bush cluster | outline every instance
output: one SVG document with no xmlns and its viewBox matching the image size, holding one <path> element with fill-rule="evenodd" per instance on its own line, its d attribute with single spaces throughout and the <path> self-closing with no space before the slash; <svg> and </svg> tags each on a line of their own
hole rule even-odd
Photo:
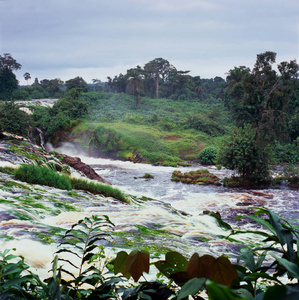
<svg viewBox="0 0 299 300">
<path fill-rule="evenodd" d="M 216 164 L 216 160 L 218 152 L 218 151 L 216 148 L 212 147 L 207 147 L 200 151 L 200 152 L 198 156 L 200 162 L 205 165 L 212 165 Z"/>
</svg>

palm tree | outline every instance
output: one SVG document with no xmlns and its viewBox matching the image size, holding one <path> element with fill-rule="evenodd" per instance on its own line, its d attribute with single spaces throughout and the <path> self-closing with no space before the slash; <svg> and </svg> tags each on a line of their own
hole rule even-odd
<svg viewBox="0 0 299 300">
<path fill-rule="evenodd" d="M 26 72 L 23 76 L 24 76 L 24 78 L 27 82 L 27 87 L 28 85 L 28 80 L 31 79 L 30 73 Z"/>
<path fill-rule="evenodd" d="M 101 84 L 101 80 L 100 80 L 96 78 L 97 79 L 92 79 L 93 85 L 93 89 L 95 93 L 96 91 L 97 86 Z"/>
</svg>

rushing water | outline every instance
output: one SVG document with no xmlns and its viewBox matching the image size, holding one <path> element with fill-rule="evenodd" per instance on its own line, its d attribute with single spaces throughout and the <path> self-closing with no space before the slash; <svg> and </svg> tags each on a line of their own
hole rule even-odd
<svg viewBox="0 0 299 300">
<path fill-rule="evenodd" d="M 201 255 L 207 253 L 217 256 L 223 253 L 236 254 L 239 246 L 229 242 L 221 237 L 229 235 L 229 231 L 222 229 L 214 218 L 202 213 L 207 210 L 221 213 L 223 220 L 234 226 L 250 227 L 254 225 L 245 220 L 238 222 L 234 221 L 236 216 L 251 213 L 250 206 L 264 206 L 289 219 L 294 218 L 299 218 L 298 190 L 293 190 L 285 187 L 278 189 L 235 189 L 209 185 L 189 185 L 170 181 L 173 170 L 184 172 L 205 168 L 199 164 L 191 167 L 165 167 L 106 159 L 86 157 L 79 152 L 73 153 L 74 145 L 70 145 L 56 150 L 66 154 L 80 157 L 82 161 L 92 166 L 96 171 L 100 175 L 114 186 L 129 194 L 140 197 L 145 196 L 152 199 L 146 201 L 134 200 L 132 205 L 121 203 L 114 199 L 88 195 L 82 192 L 76 191 L 83 197 L 72 197 L 65 191 L 47 187 L 43 192 L 40 186 L 35 189 L 31 186 L 31 191 L 29 196 L 17 188 L 9 192 L 4 189 L 0 190 L 0 198 L 10 201 L 15 201 L 14 205 L 18 204 L 18 212 L 30 217 L 32 221 L 17 220 L 11 217 L 9 204 L 0 204 L 2 219 L 0 226 L 1 234 L 17 237 L 16 239 L 2 244 L 2 248 L 15 248 L 35 266 L 43 268 L 45 275 L 50 265 L 57 245 L 43 245 L 32 238 L 32 232 L 43 232 L 47 226 L 67 228 L 85 216 L 98 215 L 107 215 L 115 225 L 115 232 L 121 234 L 121 237 L 114 236 L 115 241 L 122 247 L 129 244 L 134 248 L 150 245 L 159 248 L 178 250 L 186 254 L 197 252 Z M 80 207 L 80 211 L 62 211 L 59 215 L 41 214 L 19 205 L 25 199 L 30 197 L 43 197 L 42 203 L 49 208 L 55 209 L 53 205 L 53 199 L 58 201 L 62 199 L 73 205 Z M 138 226 L 142 226 L 155 230 L 163 230 L 171 235 L 154 235 L 138 240 L 139 235 Z M 221 178 L 232 175 L 232 171 L 220 170 L 210 167 L 209 171 Z M 149 173 L 155 177 L 151 179 L 142 178 L 145 173 Z"/>
<path fill-rule="evenodd" d="M 173 167 L 155 166 L 148 164 L 136 164 L 131 162 L 89 157 L 81 155 L 77 151 L 75 154 L 80 157 L 82 161 L 93 167 L 99 175 L 100 175 L 113 185 L 130 194 L 149 197 L 170 205 L 174 208 L 187 214 L 193 216 L 200 214 L 205 210 L 216 211 L 220 212 L 224 220 L 228 222 L 234 222 L 235 214 L 242 214 L 248 207 L 257 206 L 259 207 L 264 206 L 290 219 L 294 218 L 299 219 L 299 195 L 298 190 L 285 187 L 261 189 L 227 188 L 222 186 L 204 185 L 189 185 L 178 182 L 170 181 L 173 170 L 179 170 L 183 173 L 193 170 L 204 169 L 208 168 L 201 165 L 194 165 L 191 167 Z M 218 170 L 214 167 L 208 167 L 209 171 L 221 178 L 229 177 L 234 173 L 226 169 Z M 71 148 L 68 147 L 59 149 L 67 154 L 74 155 Z M 146 172 L 155 177 L 151 179 L 142 178 Z"/>
<path fill-rule="evenodd" d="M 204 211 L 212 211 L 220 213 L 224 221 L 234 226 L 242 226 L 242 228 L 248 228 L 253 226 L 246 219 L 236 222 L 236 216 L 241 215 L 252 214 L 253 210 L 249 207 L 266 207 L 288 219 L 299 219 L 299 213 L 298 190 L 283 187 L 279 188 L 257 189 L 229 188 L 221 186 L 205 185 L 190 185 L 170 181 L 173 170 L 180 170 L 182 173 L 206 168 L 200 165 L 194 165 L 190 167 L 173 167 L 155 166 L 148 164 L 137 164 L 130 162 L 82 156 L 79 152 L 73 153 L 74 147 L 66 144 L 64 148 L 58 150 L 70 155 L 75 155 L 80 157 L 82 161 L 92 166 L 96 171 L 100 175 L 114 186 L 129 194 L 148 197 L 154 199 L 145 203 L 141 207 L 129 206 L 125 210 L 111 211 L 107 213 L 116 224 L 126 230 L 128 224 L 141 224 L 154 227 L 157 223 L 164 229 L 177 234 L 188 242 L 188 247 L 193 244 L 195 248 L 190 247 L 191 252 L 199 246 L 198 242 L 205 238 L 211 239 L 209 243 L 201 245 L 209 252 L 218 254 L 226 251 L 225 247 L 235 247 L 222 240 L 212 238 L 216 236 L 225 236 L 229 234 L 219 227 L 215 219 L 203 214 Z M 221 178 L 231 176 L 233 172 L 225 169 L 219 170 L 211 166 L 208 170 Z M 150 179 L 142 178 L 147 172 L 155 178 Z M 220 242 L 220 247 L 214 246 Z M 173 211 L 180 212 L 174 215 Z"/>
</svg>

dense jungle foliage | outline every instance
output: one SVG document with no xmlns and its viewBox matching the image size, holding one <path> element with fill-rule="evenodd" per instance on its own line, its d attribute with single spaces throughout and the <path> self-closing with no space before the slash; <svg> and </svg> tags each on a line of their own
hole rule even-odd
<svg viewBox="0 0 299 300">
<path fill-rule="evenodd" d="M 40 97 L 60 97 L 52 108 L 32 107 L 34 125 L 45 133 L 47 140 L 55 144 L 63 140 L 72 139 L 80 143 L 91 155 L 127 159 L 138 162 L 148 162 L 156 164 L 173 165 L 198 160 L 204 164 L 219 164 L 238 170 L 243 178 L 257 182 L 267 179 L 270 164 L 287 163 L 299 163 L 299 94 L 298 65 L 295 60 L 276 64 L 276 53 L 268 51 L 257 55 L 256 63 L 252 69 L 244 66 L 236 67 L 228 71 L 226 79 L 219 77 L 212 79 L 203 79 L 198 76 L 193 77 L 188 75 L 189 71 L 179 71 L 164 58 L 157 58 L 141 66 L 127 70 L 126 74 L 108 78 L 108 82 L 102 83 L 96 78 L 89 86 L 80 76 L 64 82 L 57 79 L 39 81 L 37 78 L 31 86 L 14 89 L 16 93 L 27 93 L 27 98 L 33 98 L 38 91 Z M 7 103 L 0 106 L 0 122 L 2 130 L 9 130 L 19 134 L 24 134 L 24 125 L 21 131 L 8 124 L 12 120 L 9 116 L 13 111 L 3 114 L 8 110 Z M 3 63 L 0 72 L 0 80 L 8 72 L 12 72 L 14 68 L 9 68 Z M 15 65 L 15 69 L 21 67 L 10 57 L 4 55 L 1 60 L 10 62 L 8 66 Z M 5 100 L 16 99 L 11 92 L 10 97 L 5 96 Z"/>
</svg>

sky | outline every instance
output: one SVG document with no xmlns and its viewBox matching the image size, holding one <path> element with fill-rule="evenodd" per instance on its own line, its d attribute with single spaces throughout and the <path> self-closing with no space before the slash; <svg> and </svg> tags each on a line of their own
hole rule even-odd
<svg viewBox="0 0 299 300">
<path fill-rule="evenodd" d="M 167 60 L 179 70 L 190 70 L 190 75 L 204 78 L 225 77 L 229 70 L 239 66 L 253 67 L 258 54 L 267 51 L 277 52 L 277 62 L 299 59 L 299 0 L 84 0 L 0 0 L 0 54 L 9 53 L 22 65 L 22 70 L 15 72 L 20 84 L 27 84 L 22 74 L 29 72 L 32 78 L 29 84 L 36 78 L 40 80 L 58 78 L 64 81 L 80 76 L 90 84 L 94 78 L 107 82 L 107 76 L 113 77 L 139 65 L 143 67 L 149 61 L 161 57 Z"/>
</svg>

